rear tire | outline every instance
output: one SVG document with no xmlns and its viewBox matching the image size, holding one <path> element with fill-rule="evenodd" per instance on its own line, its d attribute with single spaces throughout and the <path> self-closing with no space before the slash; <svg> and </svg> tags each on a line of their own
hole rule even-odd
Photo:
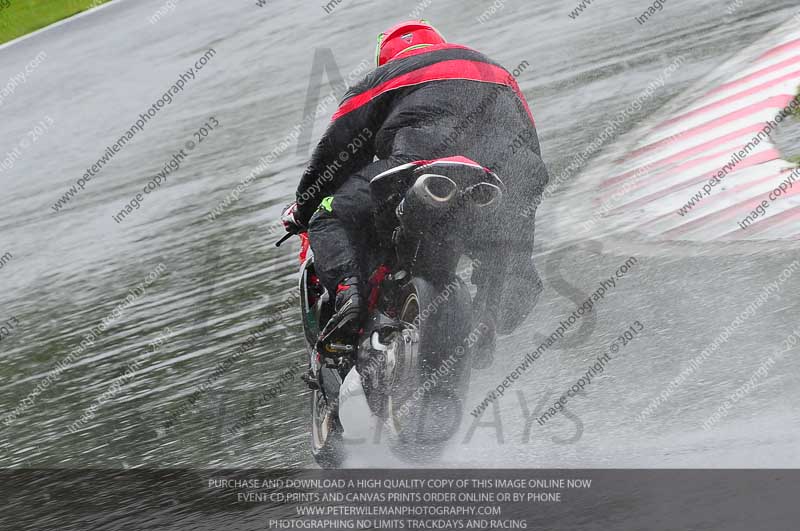
<svg viewBox="0 0 800 531">
<path fill-rule="evenodd" d="M 409 347 L 401 348 L 395 364 L 394 377 L 388 391 L 386 413 L 388 422 L 397 436 L 391 449 L 405 460 L 422 463 L 437 459 L 460 425 L 470 373 L 470 354 L 464 343 L 471 320 L 471 300 L 468 290 L 460 279 L 454 278 L 438 287 L 421 278 L 415 278 L 403 289 L 400 320 L 405 323 L 403 337 L 407 345 L 409 337 L 418 342 L 416 350 Z"/>
</svg>

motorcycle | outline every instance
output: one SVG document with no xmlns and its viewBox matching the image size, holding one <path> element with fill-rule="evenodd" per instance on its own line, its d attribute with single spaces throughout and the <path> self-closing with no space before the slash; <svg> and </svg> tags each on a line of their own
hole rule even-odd
<svg viewBox="0 0 800 531">
<path fill-rule="evenodd" d="M 475 322 L 481 308 L 480 289 L 475 301 L 466 283 L 455 273 L 465 250 L 464 243 L 499 205 L 506 187 L 495 174 L 463 156 L 405 164 L 376 176 L 369 185 L 379 211 L 392 214 L 376 216 L 378 240 L 388 242 L 370 256 L 366 320 L 356 338 L 321 333 L 334 311 L 334 298 L 315 275 L 314 258 L 306 233 L 300 234 L 300 308 L 308 356 L 308 370 L 303 379 L 311 390 L 311 452 L 322 468 L 340 467 L 345 458 L 344 430 L 339 417 L 340 392 L 347 378 L 358 377 L 371 412 L 390 429 L 393 450 L 410 460 L 429 459 L 439 455 L 460 424 L 463 400 L 466 396 L 472 367 L 475 330 L 482 334 L 485 324 Z"/>
</svg>

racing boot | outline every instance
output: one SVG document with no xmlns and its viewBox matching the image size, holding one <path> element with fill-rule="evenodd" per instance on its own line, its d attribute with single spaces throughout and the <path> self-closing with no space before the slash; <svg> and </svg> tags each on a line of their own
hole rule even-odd
<svg viewBox="0 0 800 531">
<path fill-rule="evenodd" d="M 473 269 L 472 282 L 478 287 L 474 302 L 473 311 L 473 333 L 478 335 L 477 339 L 472 346 L 473 356 L 473 369 L 484 370 L 490 367 L 494 360 L 494 354 L 496 347 L 497 323 L 497 308 L 499 304 L 500 289 L 503 284 L 498 285 L 497 277 L 502 274 L 504 267 L 495 264 L 490 267 L 477 266 Z"/>
<path fill-rule="evenodd" d="M 357 335 L 361 326 L 364 309 L 360 285 L 357 277 L 353 276 L 345 279 L 338 284 L 336 292 L 335 305 L 335 312 L 326 325 L 320 335 L 320 341 L 323 342 L 334 335 L 347 339 Z"/>
</svg>

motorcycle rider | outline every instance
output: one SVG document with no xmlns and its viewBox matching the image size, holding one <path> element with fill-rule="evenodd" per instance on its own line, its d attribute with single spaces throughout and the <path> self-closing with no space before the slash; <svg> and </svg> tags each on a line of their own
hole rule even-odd
<svg viewBox="0 0 800 531">
<path fill-rule="evenodd" d="M 360 270 L 363 253 L 374 246 L 374 205 L 368 184 L 375 175 L 408 162 L 456 156 L 466 157 L 499 175 L 508 188 L 495 225 L 468 244 L 469 254 L 479 264 L 472 281 L 489 296 L 478 320 L 493 329 L 478 348 L 490 357 L 494 349 L 494 329 L 505 334 L 517 327 L 530 312 L 542 288 L 532 259 L 535 211 L 549 176 L 543 162 L 533 116 L 513 75 L 488 57 L 465 46 L 450 44 L 427 21 L 407 21 L 396 25 L 380 35 L 376 53 L 377 68 L 347 92 L 317 146 L 296 190 L 296 202 L 285 209 L 281 218 L 288 232 L 308 231 L 317 274 L 330 293 L 335 294 L 335 313 L 323 332 L 358 333 L 365 310 L 364 281 L 366 272 Z"/>
</svg>

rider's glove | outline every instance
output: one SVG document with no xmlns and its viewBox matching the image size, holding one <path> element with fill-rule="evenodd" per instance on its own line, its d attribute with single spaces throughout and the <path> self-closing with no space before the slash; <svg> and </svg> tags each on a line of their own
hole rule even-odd
<svg viewBox="0 0 800 531">
<path fill-rule="evenodd" d="M 296 201 L 285 208 L 281 216 L 281 221 L 283 224 L 286 231 L 290 233 L 295 234 L 305 231 L 305 226 L 298 220 L 298 206 Z"/>
</svg>

